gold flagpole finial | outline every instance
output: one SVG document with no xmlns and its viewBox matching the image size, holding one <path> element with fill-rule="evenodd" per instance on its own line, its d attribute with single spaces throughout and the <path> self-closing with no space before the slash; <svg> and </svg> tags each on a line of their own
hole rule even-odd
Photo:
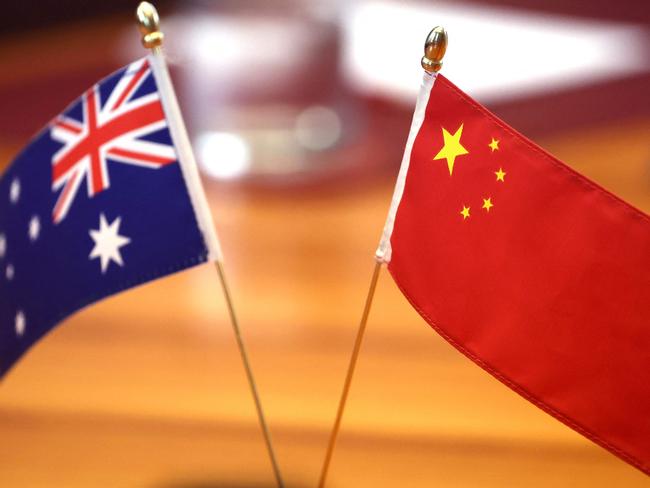
<svg viewBox="0 0 650 488">
<path fill-rule="evenodd" d="M 434 73 L 439 71 L 442 66 L 442 60 L 446 51 L 448 40 L 447 32 L 445 30 L 442 26 L 436 26 L 428 35 L 425 44 L 424 51 L 424 55 L 421 60 L 421 65 L 423 69 L 429 73 Z"/>
<path fill-rule="evenodd" d="M 164 37 L 163 33 L 159 30 L 160 26 L 160 21 L 158 13 L 155 7 L 150 2 L 142 1 L 138 6 L 136 12 L 136 16 L 141 34 L 142 34 L 142 43 L 145 48 L 150 49 L 161 47 Z"/>
</svg>

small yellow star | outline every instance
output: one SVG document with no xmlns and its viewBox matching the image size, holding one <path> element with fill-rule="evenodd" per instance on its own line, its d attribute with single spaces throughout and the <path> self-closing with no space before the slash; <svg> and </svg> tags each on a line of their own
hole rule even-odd
<svg viewBox="0 0 650 488">
<path fill-rule="evenodd" d="M 448 167 L 450 175 L 452 175 L 455 159 L 458 156 L 468 154 L 468 152 L 460 143 L 460 139 L 462 135 L 463 125 L 462 123 L 453 135 L 448 132 L 445 128 L 442 128 L 444 143 L 443 147 L 434 158 L 434 160 L 445 159 L 447 160 Z"/>
<path fill-rule="evenodd" d="M 470 217 L 470 207 L 463 206 L 463 208 L 460 212 L 460 213 L 463 217 L 463 221 L 464 220 Z"/>
<path fill-rule="evenodd" d="M 498 143 L 499 145 L 499 140 L 492 138 L 491 139 L 491 143 L 488 144 L 488 145 L 494 153 L 495 150 L 499 150 Z"/>
<path fill-rule="evenodd" d="M 496 176 L 496 181 L 506 182 L 505 181 L 505 175 L 508 174 L 501 169 L 503 168 L 499 168 L 499 170 L 495 172 Z"/>
<path fill-rule="evenodd" d="M 482 208 L 485 209 L 489 214 L 490 209 L 494 206 L 492 202 L 491 201 L 491 197 L 486 198 L 488 199 L 483 199 L 483 203 L 484 201 Z"/>
</svg>

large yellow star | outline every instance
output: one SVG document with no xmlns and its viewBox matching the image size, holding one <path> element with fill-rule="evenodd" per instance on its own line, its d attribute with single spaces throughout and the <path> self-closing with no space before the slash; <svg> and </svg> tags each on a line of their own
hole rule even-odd
<svg viewBox="0 0 650 488">
<path fill-rule="evenodd" d="M 489 214 L 490 209 L 494 206 L 492 202 L 491 201 L 491 197 L 486 198 L 488 199 L 483 199 L 483 204 L 482 208 L 485 209 Z"/>
<path fill-rule="evenodd" d="M 495 150 L 499 150 L 498 143 L 499 145 L 499 140 L 492 138 L 491 139 L 491 143 L 488 144 L 488 145 L 494 153 Z"/>
<path fill-rule="evenodd" d="M 442 129 L 444 141 L 444 145 L 443 147 L 434 158 L 434 160 L 445 159 L 447 160 L 448 167 L 450 175 L 452 176 L 455 159 L 458 156 L 468 154 L 468 152 L 460 143 L 460 139 L 462 135 L 463 125 L 463 123 L 452 136 L 444 127 Z"/>
<path fill-rule="evenodd" d="M 496 181 L 498 181 L 505 182 L 504 178 L 507 173 L 502 170 L 502 168 L 499 168 L 499 170 L 495 172 L 496 177 Z"/>
<path fill-rule="evenodd" d="M 463 217 L 463 221 L 464 220 L 470 217 L 470 207 L 463 206 L 463 208 L 460 212 L 460 213 Z"/>
</svg>

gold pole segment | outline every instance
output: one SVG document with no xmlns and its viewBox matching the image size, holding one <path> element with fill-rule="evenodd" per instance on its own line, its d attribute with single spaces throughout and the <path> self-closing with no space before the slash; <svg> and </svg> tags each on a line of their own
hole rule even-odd
<svg viewBox="0 0 650 488">
<path fill-rule="evenodd" d="M 442 26 L 438 26 L 431 30 L 426 40 L 424 50 L 424 55 L 421 60 L 421 65 L 423 69 L 429 73 L 434 73 L 439 71 L 442 66 L 442 60 L 445 54 L 447 48 L 448 38 L 447 33 Z"/>
<path fill-rule="evenodd" d="M 331 432 L 327 449 L 323 465 L 321 471 L 318 487 L 324 488 L 331 460 L 337 439 L 351 384 L 355 370 L 363 340 L 368 319 L 381 269 L 382 262 L 376 261 L 359 327 L 357 333 L 345 380 L 343 390 L 340 398 L 334 425 Z"/>
<path fill-rule="evenodd" d="M 238 321 L 224 270 L 219 256 L 216 258 L 215 264 L 229 313 L 229 315 L 254 401 L 259 421 L 270 458 L 274 474 L 279 488 L 284 488 L 284 483 L 282 479 L 272 442 L 270 431 L 266 422 L 260 398 Z M 156 9 L 151 3 L 144 1 L 137 6 L 136 17 L 142 37 L 142 43 L 144 47 L 153 51 L 154 56 L 162 59 L 162 44 L 164 36 L 160 29 L 160 20 Z M 171 82 L 167 83 L 170 91 L 169 96 L 175 99 Z"/>
<path fill-rule="evenodd" d="M 230 293 L 222 263 L 216 260 L 215 264 L 221 283 L 227 306 L 242 360 L 253 397 L 259 421 L 270 458 L 275 477 L 279 488 L 284 488 L 284 484 L 274 450 L 270 431 L 266 422 L 260 398 L 248 356 L 239 325 L 234 306 Z"/>
</svg>

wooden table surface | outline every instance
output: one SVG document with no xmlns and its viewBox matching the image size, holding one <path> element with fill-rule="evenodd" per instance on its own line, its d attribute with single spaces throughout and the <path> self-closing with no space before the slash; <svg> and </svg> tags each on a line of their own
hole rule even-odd
<svg viewBox="0 0 650 488">
<path fill-rule="evenodd" d="M 55 487 L 262 488 L 275 486 L 215 270 L 208 264 L 113 297 L 73 316 L 32 349 L 2 382 L 0 389 L 0 487 Z M 371 175 L 353 188 L 333 185 L 320 191 L 257 191 L 230 184 L 209 185 L 209 198 L 224 248 L 226 268 L 286 481 L 293 487 L 315 486 L 373 264 L 372 258 L 392 192 L 393 177 Z M 481 370 L 436 335 L 406 302 L 386 272 L 381 277 L 330 476 L 330 487 L 640 487 L 649 485 L 647 477 L 537 409 Z M 636 119 L 577 129 L 540 140 L 547 149 L 645 211 L 650 211 L 650 119 Z M 22 141 L 0 139 L 0 155 L 5 161 Z"/>
</svg>

